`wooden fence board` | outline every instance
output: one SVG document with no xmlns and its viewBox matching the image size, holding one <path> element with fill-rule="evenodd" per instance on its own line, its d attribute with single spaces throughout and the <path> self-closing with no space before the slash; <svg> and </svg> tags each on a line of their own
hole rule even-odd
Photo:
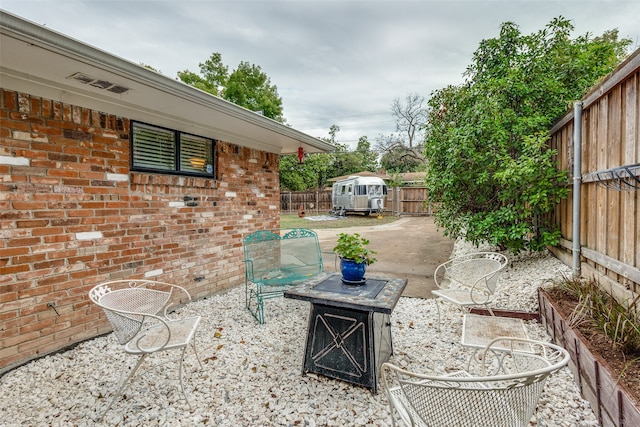
<svg viewBox="0 0 640 427">
<path fill-rule="evenodd" d="M 577 141 L 581 147 L 581 172 L 582 176 L 580 210 L 580 236 L 573 236 L 573 205 L 571 197 L 559 203 L 553 217 L 561 232 L 562 238 L 571 243 L 572 239 L 579 238 L 581 246 L 590 256 L 583 256 L 582 262 L 595 272 L 613 280 L 625 288 L 640 294 L 640 283 L 636 282 L 640 268 L 640 191 L 619 191 L 601 186 L 595 173 L 616 167 L 640 164 L 640 50 L 638 50 L 597 87 L 593 89 L 583 101 L 582 122 L 582 141 Z M 558 167 L 573 173 L 573 113 L 569 112 L 551 131 L 550 146 L 558 150 Z M 553 249 L 562 252 L 561 260 L 571 260 L 571 244 Z"/>
<path fill-rule="evenodd" d="M 607 165 L 619 166 L 622 165 L 620 155 L 622 144 L 621 135 L 622 119 L 621 121 L 622 101 L 622 95 L 621 86 L 617 86 L 610 91 L 608 106 L 606 150 L 608 158 Z M 619 235 L 620 231 L 621 203 L 620 192 L 616 191 L 607 191 L 607 227 L 605 231 L 606 249 L 605 254 L 613 258 L 618 258 L 620 240 Z M 618 275 L 610 275 L 612 279 L 616 280 Z"/>
<path fill-rule="evenodd" d="M 403 187 L 399 188 L 389 188 L 385 203 L 384 212 L 403 215 L 430 215 L 434 213 L 434 208 L 424 204 L 427 199 L 427 189 L 424 187 Z M 292 214 L 298 212 L 302 204 L 305 214 L 327 214 L 332 210 L 331 189 L 323 190 L 304 192 L 282 192 L 280 198 L 282 212 Z"/>
</svg>

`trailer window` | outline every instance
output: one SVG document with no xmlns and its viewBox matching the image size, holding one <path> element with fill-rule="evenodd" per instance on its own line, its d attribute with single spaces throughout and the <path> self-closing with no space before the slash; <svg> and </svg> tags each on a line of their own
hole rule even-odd
<svg viewBox="0 0 640 427">
<path fill-rule="evenodd" d="M 376 196 L 380 196 L 384 194 L 383 191 L 383 186 L 379 185 L 370 185 L 369 188 L 369 195 Z"/>
<path fill-rule="evenodd" d="M 366 195 L 367 193 L 367 186 L 365 185 L 357 185 L 355 189 L 355 195 Z"/>
</svg>

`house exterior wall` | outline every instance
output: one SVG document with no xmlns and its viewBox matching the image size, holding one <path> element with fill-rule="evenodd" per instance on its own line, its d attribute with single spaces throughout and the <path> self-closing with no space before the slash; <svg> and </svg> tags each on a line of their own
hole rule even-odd
<svg viewBox="0 0 640 427">
<path fill-rule="evenodd" d="M 90 303 L 87 293 L 95 284 L 112 279 L 147 277 L 184 286 L 195 300 L 243 282 L 242 236 L 257 229 L 279 227 L 279 204 L 278 155 L 246 148 L 227 142 L 217 143 L 217 179 L 144 173 L 130 171 L 129 119 L 0 88 L 0 373 L 26 361 L 110 331 L 101 309 Z M 193 198 L 197 206 L 185 206 L 185 195 Z M 233 301 L 239 310 L 243 309 L 242 301 Z"/>
</svg>

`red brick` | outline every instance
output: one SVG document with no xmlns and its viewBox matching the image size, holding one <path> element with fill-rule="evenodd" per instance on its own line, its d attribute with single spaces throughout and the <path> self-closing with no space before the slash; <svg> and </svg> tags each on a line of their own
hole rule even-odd
<svg viewBox="0 0 640 427">
<path fill-rule="evenodd" d="M 44 220 L 32 220 L 28 221 L 16 221 L 16 224 L 17 228 L 30 228 L 41 227 L 45 227 L 48 225 L 48 221 Z"/>
<path fill-rule="evenodd" d="M 245 189 L 247 182 L 262 189 L 266 197 L 256 203 L 255 210 L 278 204 L 277 156 L 222 143 L 218 145 L 219 166 L 224 182 L 202 178 L 129 172 L 128 119 L 54 101 L 21 95 L 22 104 L 31 112 L 25 121 L 18 112 L 18 93 L 2 90 L 0 118 L 16 117 L 3 122 L 0 131 L 0 145 L 18 150 L 33 161 L 30 167 L 0 167 L 0 174 L 11 175 L 12 185 L 20 184 L 19 192 L 0 182 L 0 189 L 9 195 L 2 203 L 3 211 L 17 213 L 2 218 L 16 222 L 12 236 L 0 243 L 0 259 L 5 262 L 4 268 L 16 262 L 34 269 L 2 277 L 0 299 L 2 306 L 0 322 L 36 315 L 38 327 L 22 324 L 24 332 L 38 331 L 42 335 L 1 351 L 0 367 L 50 351 L 109 329 L 104 317 L 89 301 L 86 294 L 95 283 L 119 277 L 141 277 L 146 270 L 165 269 L 164 279 L 183 284 L 196 295 L 203 296 L 241 282 L 243 265 L 220 258 L 211 252 L 218 247 L 230 256 L 241 257 L 241 235 L 263 224 L 277 225 L 277 221 L 264 220 L 240 221 L 239 217 L 254 194 Z M 48 137 L 48 142 L 13 140 L 7 127 Z M 181 201 L 185 194 L 196 194 L 201 203 L 199 207 L 169 208 L 169 201 Z M 90 241 L 75 241 L 75 232 L 103 232 L 103 238 Z M 208 278 L 196 286 L 190 278 L 201 271 L 216 271 L 216 280 Z M 128 174 L 131 182 L 106 181 L 106 172 Z M 228 165 L 241 166 L 247 173 L 238 179 Z M 61 316 L 57 317 L 45 304 L 55 300 Z M 260 159 L 257 165 L 250 164 L 244 159 L 248 156 Z M 226 199 L 225 191 L 236 191 L 237 198 Z M 194 268 L 182 269 L 189 262 L 195 262 Z M 10 334 L 19 333 L 12 327 Z M 8 341 L 1 339 L 0 347 Z"/>
</svg>

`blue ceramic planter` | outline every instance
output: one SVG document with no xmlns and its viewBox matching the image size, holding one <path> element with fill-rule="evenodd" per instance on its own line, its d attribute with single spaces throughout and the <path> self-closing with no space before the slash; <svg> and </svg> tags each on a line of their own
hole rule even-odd
<svg viewBox="0 0 640 427">
<path fill-rule="evenodd" d="M 367 265 L 363 261 L 362 263 L 358 263 L 353 260 L 349 259 L 341 258 L 340 264 L 341 270 L 342 275 L 344 280 L 350 282 L 360 282 L 363 280 L 366 270 Z"/>
</svg>

